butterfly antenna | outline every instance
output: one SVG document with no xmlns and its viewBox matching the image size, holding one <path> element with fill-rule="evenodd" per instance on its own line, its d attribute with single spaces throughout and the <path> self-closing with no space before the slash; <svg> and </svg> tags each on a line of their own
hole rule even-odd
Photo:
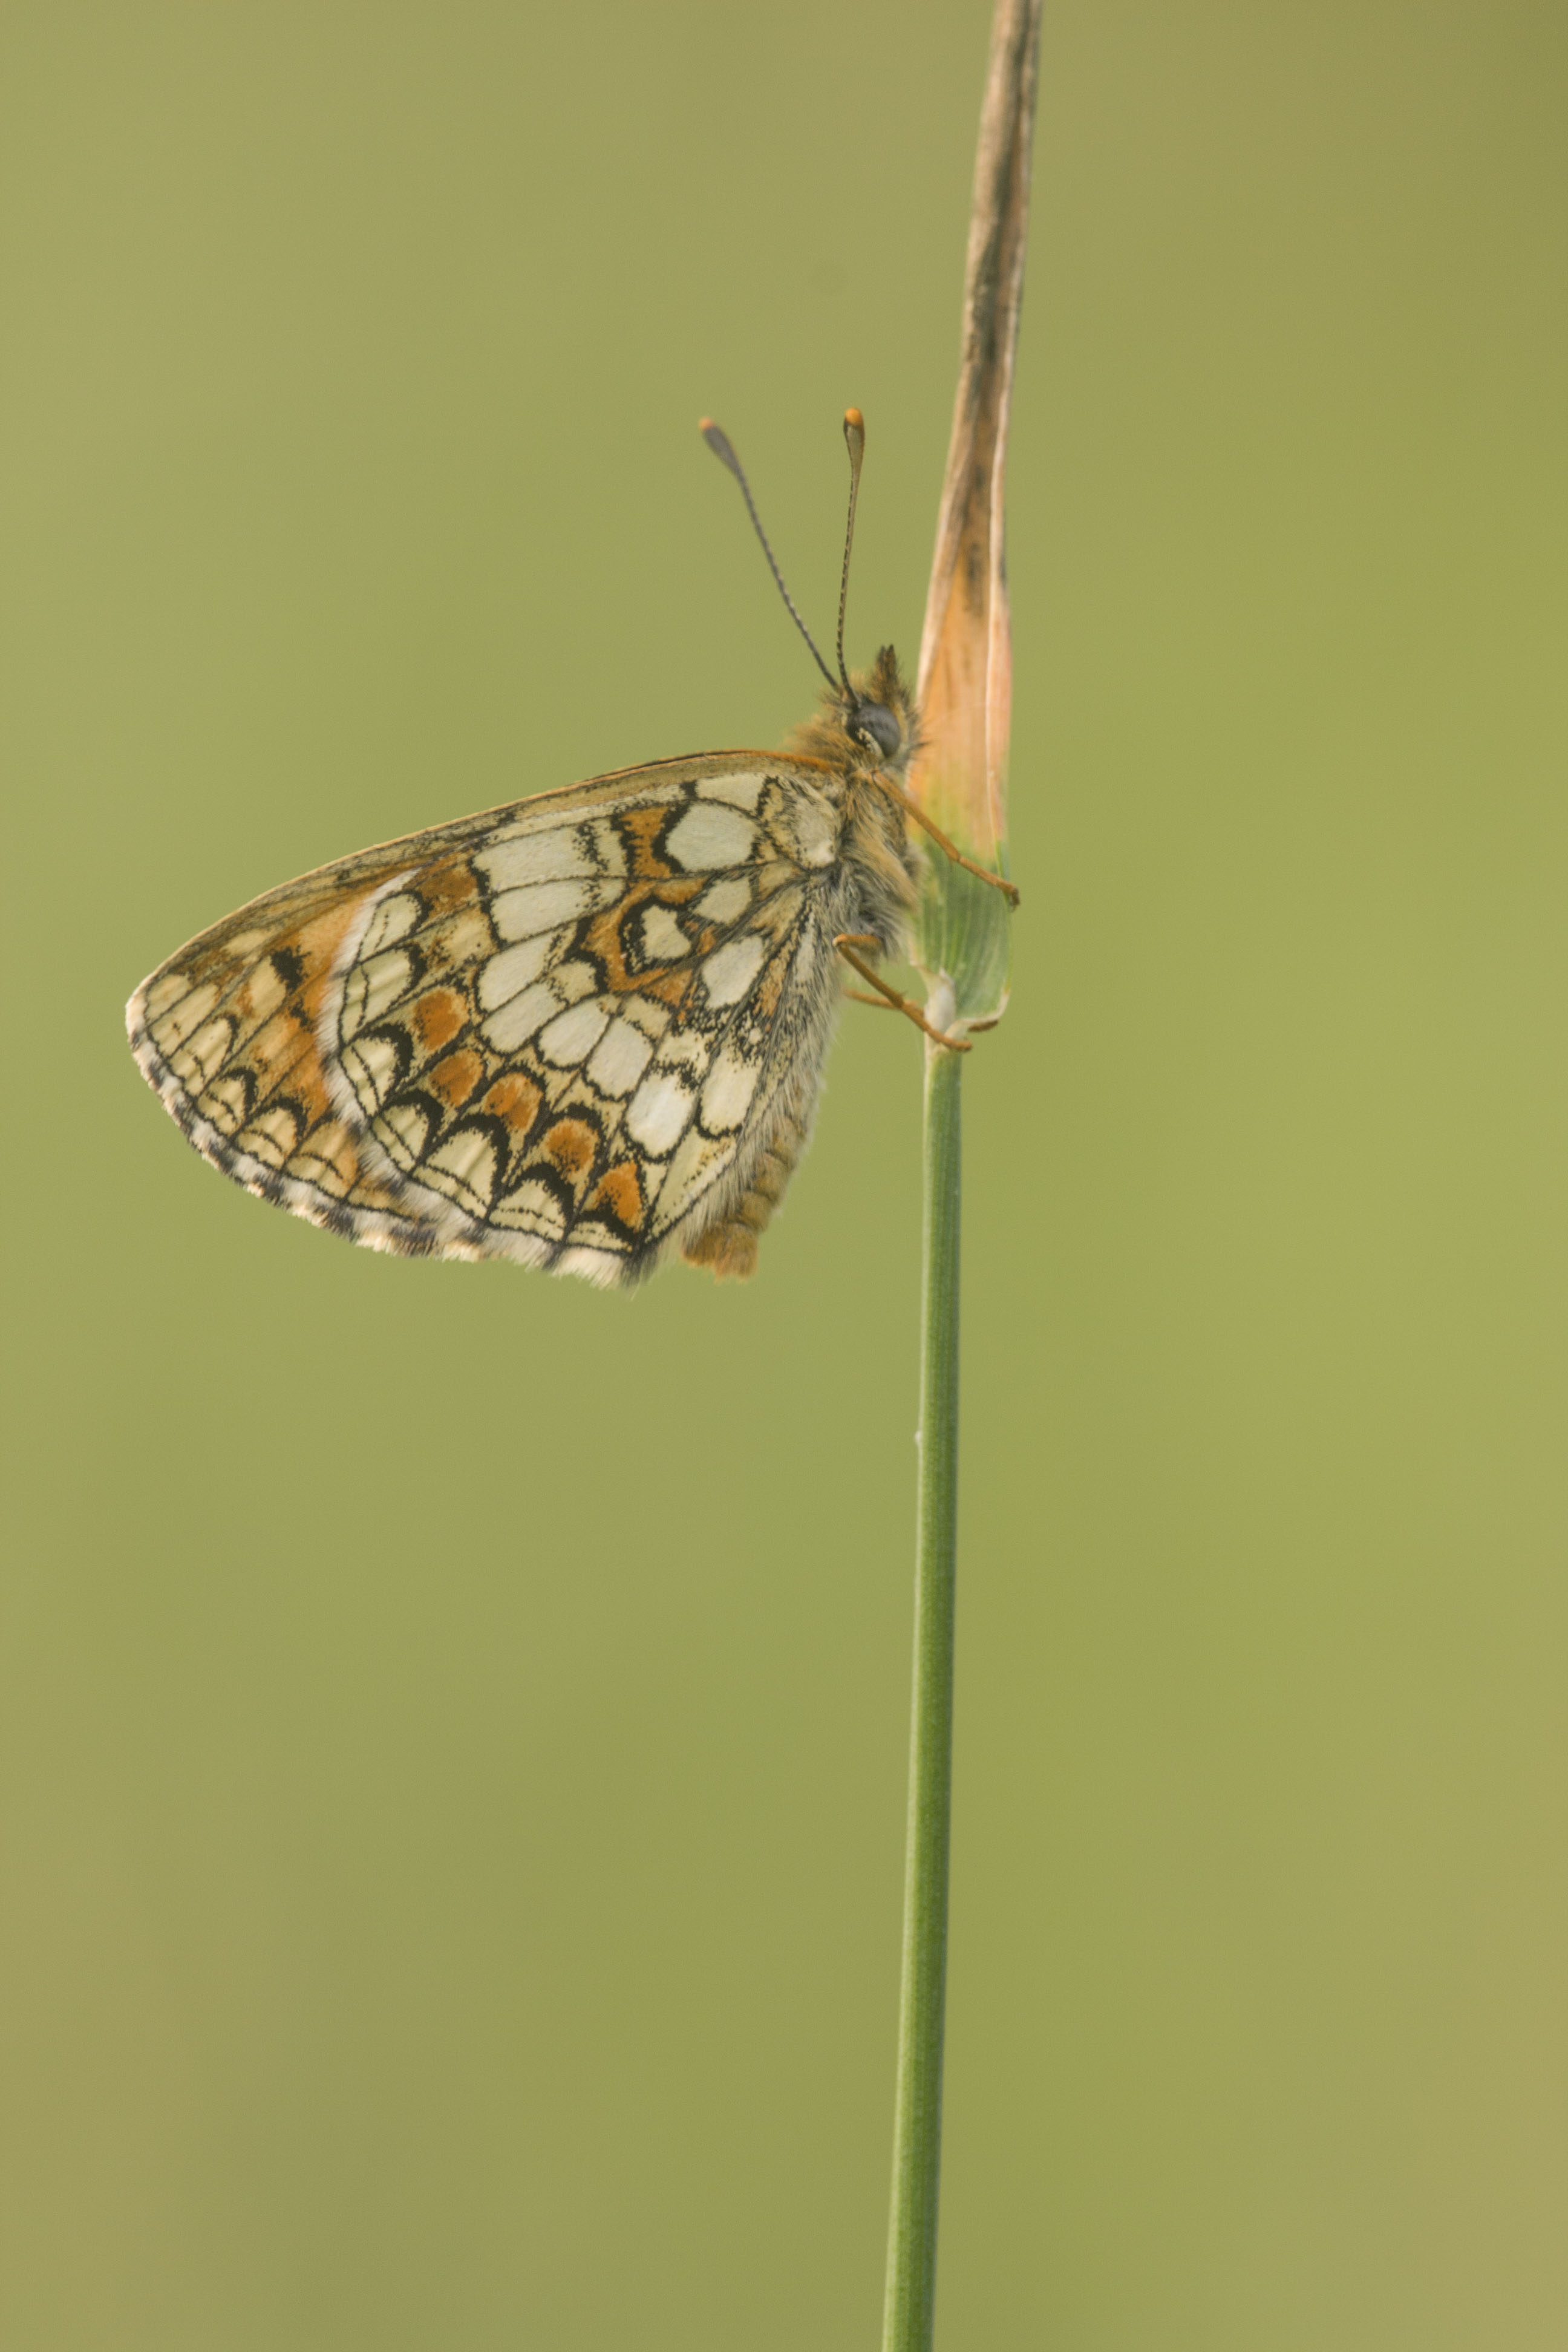
<svg viewBox="0 0 1568 2352">
<path fill-rule="evenodd" d="M 851 482 L 838 612 L 837 647 L 840 681 L 852 707 L 858 707 L 859 700 L 849 682 L 845 663 L 844 638 L 848 579 L 858 491 L 865 444 L 865 429 L 862 413 L 851 406 L 845 414 L 843 429 L 850 460 Z"/>
<path fill-rule="evenodd" d="M 773 578 L 787 610 L 830 686 L 837 685 L 787 588 L 759 516 L 744 471 L 724 431 L 710 418 L 700 419 L 700 429 L 708 446 L 737 479 L 754 530 L 764 552 Z"/>
</svg>

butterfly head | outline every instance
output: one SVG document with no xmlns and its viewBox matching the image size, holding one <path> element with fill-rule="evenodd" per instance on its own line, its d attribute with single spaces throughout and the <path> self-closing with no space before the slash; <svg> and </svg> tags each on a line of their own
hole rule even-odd
<svg viewBox="0 0 1568 2352">
<path fill-rule="evenodd" d="M 851 695 L 835 698 L 840 726 L 850 746 L 854 763 L 890 769 L 901 774 L 908 765 L 918 742 L 917 715 L 912 694 L 901 675 L 893 647 L 883 646 L 871 671 L 850 676 Z"/>
<path fill-rule="evenodd" d="M 889 772 L 901 777 L 919 744 L 918 716 L 912 694 L 903 678 L 892 646 L 884 646 L 869 671 L 851 673 L 847 685 L 824 693 L 819 714 L 793 731 L 787 748 L 840 768 Z"/>
</svg>

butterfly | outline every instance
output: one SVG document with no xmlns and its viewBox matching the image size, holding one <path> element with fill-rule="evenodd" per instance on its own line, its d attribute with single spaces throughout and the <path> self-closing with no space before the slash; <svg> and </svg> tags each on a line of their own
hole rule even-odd
<svg viewBox="0 0 1568 2352">
<path fill-rule="evenodd" d="M 912 816 L 952 857 L 1017 897 L 936 832 L 903 787 L 920 738 L 916 703 L 890 646 L 853 677 L 843 664 L 844 614 L 865 426 L 854 409 L 845 418 L 852 477 L 835 678 L 789 597 L 733 447 L 708 419 L 703 436 L 736 478 L 781 593 L 829 684 L 819 710 L 778 751 L 727 751 L 659 761 L 525 799 L 363 851 L 264 894 L 179 949 L 131 997 L 127 1031 L 141 1069 L 198 1152 L 252 1192 L 352 1241 L 403 1255 L 511 1260 L 606 1285 L 633 1286 L 674 1254 L 721 1276 L 745 1276 L 807 1139 L 847 963 L 938 1042 L 965 1051 L 878 977 L 862 952 L 890 960 L 905 953 L 921 868 L 907 824 Z"/>
</svg>

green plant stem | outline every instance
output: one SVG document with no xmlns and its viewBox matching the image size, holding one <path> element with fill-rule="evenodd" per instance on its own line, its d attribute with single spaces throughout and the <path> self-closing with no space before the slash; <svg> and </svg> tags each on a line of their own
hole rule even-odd
<svg viewBox="0 0 1568 2352">
<path fill-rule="evenodd" d="M 961 1055 L 929 1047 L 924 1105 L 924 1181 L 922 1329 L 913 1687 L 894 2159 L 883 2343 L 884 2352 L 930 2352 L 933 2334 L 940 2164 L 950 1843 L 958 1432 L 961 1131 Z"/>
</svg>

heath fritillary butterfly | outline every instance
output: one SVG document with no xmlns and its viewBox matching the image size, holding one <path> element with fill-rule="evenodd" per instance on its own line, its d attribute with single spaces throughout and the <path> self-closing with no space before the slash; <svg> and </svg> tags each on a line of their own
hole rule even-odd
<svg viewBox="0 0 1568 2352">
<path fill-rule="evenodd" d="M 782 593 L 829 683 L 820 711 L 780 751 L 725 751 L 658 761 L 522 800 L 363 851 L 260 896 L 171 956 L 131 998 L 127 1029 L 142 1070 L 197 1150 L 247 1189 L 338 1234 L 396 1254 L 513 1260 L 608 1285 L 634 1285 L 673 1253 L 720 1276 L 745 1276 L 807 1138 L 847 961 L 924 1029 L 923 1016 L 875 977 L 858 950 L 891 960 L 905 952 L 919 870 L 906 820 L 931 828 L 903 789 L 919 718 L 891 647 L 863 675 L 844 669 L 841 591 L 837 678 L 826 669 L 780 578 L 737 459 L 718 426 L 703 424 L 710 445 L 737 477 Z M 853 409 L 845 420 L 852 463 L 848 566 L 864 426 Z"/>
</svg>

